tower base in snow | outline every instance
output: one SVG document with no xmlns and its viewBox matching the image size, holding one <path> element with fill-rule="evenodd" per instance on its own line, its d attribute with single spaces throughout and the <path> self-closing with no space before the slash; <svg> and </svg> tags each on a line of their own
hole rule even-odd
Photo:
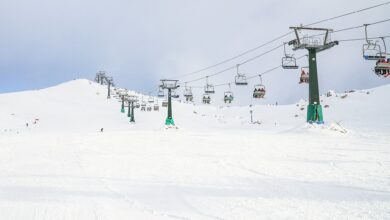
<svg viewBox="0 0 390 220">
<path fill-rule="evenodd" d="M 309 104 L 307 108 L 307 121 L 308 123 L 312 123 L 323 124 L 324 123 L 323 119 L 322 106 L 319 104 Z"/>
<path fill-rule="evenodd" d="M 167 126 L 175 126 L 175 124 L 173 118 L 167 118 L 165 124 Z"/>
</svg>

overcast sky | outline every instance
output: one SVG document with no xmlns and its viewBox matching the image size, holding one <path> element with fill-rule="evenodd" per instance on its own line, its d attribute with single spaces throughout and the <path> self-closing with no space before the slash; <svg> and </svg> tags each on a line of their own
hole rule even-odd
<svg viewBox="0 0 390 220">
<path fill-rule="evenodd" d="M 160 78 L 185 74 L 213 64 L 252 48 L 289 31 L 289 27 L 293 25 L 306 24 L 384 2 L 377 0 L 366 1 L 360 0 L 351 1 L 327 0 L 268 1 L 250 0 L 70 0 L 1 0 L 0 15 L 1 32 L 0 37 L 0 93 L 7 92 L 43 88 L 77 78 L 93 79 L 97 71 L 104 70 L 111 75 L 119 86 L 147 93 L 156 88 Z M 390 83 L 389 79 L 378 78 L 372 71 L 375 62 L 362 59 L 362 42 L 345 42 L 334 48 L 318 55 L 318 64 L 321 93 L 332 89 L 339 91 L 369 88 Z M 264 76 L 263 81 L 268 90 L 267 99 L 258 103 L 291 103 L 307 96 L 307 86 L 298 85 L 299 71 L 279 69 Z M 322 23 L 319 27 L 338 29 L 369 23 L 389 18 L 390 5 L 382 7 L 329 22 Z M 284 50 L 280 49 L 264 57 L 242 66 L 241 71 L 249 75 L 255 75 L 280 64 Z M 293 34 L 268 47 L 260 49 L 229 63 L 180 80 L 185 81 L 211 74 L 262 53 L 284 41 L 293 40 Z M 252 103 L 251 92 L 259 80 L 255 78 L 245 89 L 231 86 L 240 104 Z M 333 40 L 364 37 L 364 28 L 332 35 Z M 374 36 L 390 35 L 390 23 L 369 27 L 369 35 Z M 210 79 L 210 82 L 217 84 L 233 80 L 236 70 L 231 70 Z M 223 91 L 229 87 L 220 87 L 214 98 L 221 101 Z M 203 90 L 197 90 L 195 99 L 200 99 Z M 192 86 L 201 86 L 206 82 L 202 80 Z M 300 60 L 299 65 L 307 65 L 307 60 Z M 297 51 L 296 56 L 302 55 L 305 51 Z M 390 43 L 387 38 L 388 48 Z"/>
</svg>

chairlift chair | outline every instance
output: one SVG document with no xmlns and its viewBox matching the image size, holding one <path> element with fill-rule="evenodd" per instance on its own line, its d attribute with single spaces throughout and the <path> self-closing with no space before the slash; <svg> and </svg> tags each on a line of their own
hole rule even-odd
<svg viewBox="0 0 390 220">
<path fill-rule="evenodd" d="M 192 102 L 193 100 L 193 95 L 191 94 L 185 94 L 184 96 L 187 102 Z"/>
<path fill-rule="evenodd" d="M 162 91 L 162 87 L 160 84 L 159 89 L 157 96 L 160 98 L 163 98 L 165 95 L 163 89 Z"/>
<path fill-rule="evenodd" d="M 159 107 L 158 100 L 157 98 L 154 104 L 153 109 L 155 111 L 159 111 Z"/>
<path fill-rule="evenodd" d="M 163 98 L 165 95 L 163 91 L 159 91 L 158 93 L 158 97 L 161 98 Z"/>
<path fill-rule="evenodd" d="M 140 107 L 141 105 L 141 111 L 146 111 L 146 103 L 143 99 L 143 98 L 142 96 Z"/>
<path fill-rule="evenodd" d="M 210 104 L 211 102 L 211 98 L 209 94 L 204 94 L 202 99 L 202 103 L 205 104 Z"/>
<path fill-rule="evenodd" d="M 382 39 L 385 49 L 385 51 L 382 51 L 382 49 L 380 45 L 376 42 L 369 40 L 368 36 L 368 32 L 367 30 L 368 24 L 365 24 L 365 34 L 366 44 L 363 44 L 363 55 L 364 59 L 369 60 L 380 60 L 385 59 L 386 49 L 386 45 L 384 39 L 383 37 Z"/>
<path fill-rule="evenodd" d="M 215 92 L 214 86 L 213 85 L 208 83 L 208 76 L 206 76 L 206 84 L 204 88 L 205 95 L 206 94 L 214 94 Z"/>
<path fill-rule="evenodd" d="M 309 82 L 309 68 L 307 67 L 303 67 L 302 66 L 301 71 L 300 77 L 299 84 L 308 84 Z"/>
<path fill-rule="evenodd" d="M 191 89 L 186 89 L 184 93 L 184 96 L 187 102 L 192 102 L 193 100 L 193 95 Z"/>
<path fill-rule="evenodd" d="M 297 69 L 299 68 L 296 61 L 296 58 L 295 58 L 291 56 L 286 56 L 282 58 L 282 68 L 285 69 Z"/>
<path fill-rule="evenodd" d="M 171 93 L 171 97 L 176 99 L 180 97 L 181 96 L 177 93 L 175 92 L 177 91 L 172 91 Z"/>
<path fill-rule="evenodd" d="M 193 100 L 193 96 L 191 87 L 188 88 L 186 84 L 185 85 L 184 96 L 187 102 L 192 102 Z"/>
<path fill-rule="evenodd" d="M 262 83 L 262 79 L 261 75 L 259 75 L 260 79 L 260 84 L 255 85 L 254 88 L 253 94 L 253 98 L 257 99 L 261 99 L 265 97 L 266 92 L 266 88 L 265 87 Z"/>
<path fill-rule="evenodd" d="M 375 67 L 374 71 L 376 74 L 377 75 L 381 77 L 388 77 L 390 74 L 390 58 L 386 59 L 388 60 L 384 59 L 378 60 Z"/>
<path fill-rule="evenodd" d="M 205 93 L 208 94 L 214 94 L 215 92 L 214 86 L 210 84 L 207 84 L 205 87 Z"/>
<path fill-rule="evenodd" d="M 154 98 L 151 96 L 149 96 L 148 99 L 148 103 L 154 103 Z"/>
<path fill-rule="evenodd" d="M 260 99 L 265 97 L 266 91 L 266 90 L 264 85 L 258 84 L 259 85 L 255 85 L 253 94 L 253 98 Z"/>
<path fill-rule="evenodd" d="M 152 106 L 150 105 L 147 106 L 147 111 L 150 112 L 152 111 Z"/>
<path fill-rule="evenodd" d="M 385 59 L 385 55 L 382 53 L 380 45 L 376 43 L 372 43 L 370 40 L 368 43 L 363 45 L 363 55 L 364 59 L 369 60 L 378 60 Z"/>
<path fill-rule="evenodd" d="M 246 74 L 243 74 L 239 73 L 239 64 L 236 65 L 237 73 L 237 74 L 235 78 L 235 85 L 240 86 L 244 86 L 248 85 L 247 79 L 245 75 Z"/>
<path fill-rule="evenodd" d="M 229 84 L 229 90 L 225 92 L 224 93 L 224 101 L 225 103 L 229 103 L 229 104 L 233 101 L 234 97 L 233 93 L 231 91 L 231 87 L 229 82 L 228 86 Z"/>
<path fill-rule="evenodd" d="M 298 69 L 298 64 L 297 66 L 296 58 L 293 57 L 293 55 L 290 55 L 286 53 L 286 43 L 284 43 L 284 57 L 282 59 L 282 68 L 285 69 Z"/>
<path fill-rule="evenodd" d="M 162 102 L 162 107 L 168 107 L 168 100 L 166 99 L 165 98 Z"/>
<path fill-rule="evenodd" d="M 230 103 L 228 104 L 232 103 L 232 102 L 234 98 L 233 93 L 229 91 L 227 92 L 225 92 L 224 95 L 224 102 L 226 103 Z"/>
</svg>

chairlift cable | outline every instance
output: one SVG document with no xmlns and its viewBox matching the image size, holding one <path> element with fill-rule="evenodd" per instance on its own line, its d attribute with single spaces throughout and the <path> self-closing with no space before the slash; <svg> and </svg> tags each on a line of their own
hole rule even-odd
<svg viewBox="0 0 390 220">
<path fill-rule="evenodd" d="M 283 44 L 282 44 L 267 51 L 254 57 L 253 57 L 242 62 L 233 66 L 231 66 L 227 68 L 212 74 L 210 74 L 204 77 L 202 77 L 188 81 L 183 82 L 178 84 L 180 85 L 184 83 L 190 83 L 194 82 L 199 81 L 206 78 L 206 77 L 210 77 L 218 75 L 230 70 L 237 68 L 237 65 L 243 65 L 248 63 L 261 57 L 265 56 L 265 55 L 274 51 L 280 48 L 281 47 L 283 47 Z"/>
<path fill-rule="evenodd" d="M 258 77 L 258 75 L 264 75 L 274 71 L 282 67 L 282 65 L 277 65 L 279 66 L 274 67 L 259 74 L 254 75 L 247 77 L 247 80 L 250 80 L 254 78 Z M 364 38 L 357 38 L 355 39 L 349 39 L 339 40 L 339 42 L 345 42 L 358 41 L 362 41 L 366 39 Z M 372 37 L 368 39 L 378 39 L 382 38 L 387 39 L 385 38 L 390 38 L 390 35 L 385 35 L 387 36 Z M 233 82 L 226 82 L 228 83 L 223 83 L 215 85 L 213 86 L 216 87 L 225 86 L 229 84 L 230 83 L 235 83 Z M 306 54 L 297 58 L 297 60 L 299 60 L 305 57 L 307 57 L 307 54 Z M 194 86 L 191 88 L 197 89 L 204 88 L 201 86 Z M 235 66 L 231 67 L 230 66 L 229 70 L 234 68 Z M 191 82 L 192 81 L 187 81 L 187 83 Z M 223 70 L 226 71 L 228 70 Z M 198 81 L 197 79 L 196 81 Z"/>
<path fill-rule="evenodd" d="M 192 72 L 174 77 L 172 78 L 181 78 L 199 73 L 213 68 L 229 62 L 264 47 L 285 37 L 293 33 L 293 31 L 290 31 L 277 37 L 265 43 L 255 47 L 247 50 L 239 54 L 229 58 L 221 61 L 217 63 L 200 69 Z M 322 20 L 305 25 L 302 26 L 305 27 L 312 26 L 314 25 L 333 20 L 359 13 L 369 10 L 388 5 L 390 4 L 390 1 L 388 1 L 383 3 L 364 8 L 350 12 Z"/>
<path fill-rule="evenodd" d="M 356 38 L 354 39 L 347 39 L 337 40 L 340 42 L 347 42 L 360 41 L 364 41 L 367 39 L 365 38 Z M 376 39 L 385 38 L 383 39 L 390 38 L 390 35 L 388 35 L 386 36 L 374 37 L 368 38 L 369 40 Z"/>
<path fill-rule="evenodd" d="M 212 74 L 210 74 L 207 76 L 184 82 L 185 83 L 190 83 L 198 81 L 209 77 L 218 75 L 225 72 L 233 69 L 237 67 L 237 65 L 242 65 L 248 63 L 261 57 L 279 48 L 284 46 L 284 44 L 283 44 L 271 49 L 261 54 L 251 58 L 239 64 L 227 68 Z M 384 20 L 383 20 L 367 24 L 346 28 L 334 31 L 333 33 L 341 32 L 364 27 L 367 25 L 375 25 L 386 22 L 390 21 L 390 19 L 386 19 Z M 354 39 L 350 39 L 338 40 L 340 42 L 346 42 L 359 41 L 366 40 L 366 38 L 358 38 Z M 372 37 L 367 39 L 377 39 L 384 38 L 382 39 L 389 38 L 390 36 L 390 35 L 386 35 L 388 36 Z M 216 85 L 214 86 L 216 87 L 223 85 L 226 85 L 226 83 L 222 84 Z M 281 65 L 277 67 L 272 69 L 270 70 L 272 71 L 280 67 L 281 67 Z M 250 79 L 254 77 L 249 77 L 246 79 Z M 184 83 L 179 83 L 179 85 L 183 84 Z M 386 3 L 390 5 L 390 2 Z M 193 88 L 197 88 L 197 87 L 193 87 Z M 199 87 L 199 88 L 203 88 L 201 87 Z"/>
<path fill-rule="evenodd" d="M 326 19 L 321 20 L 304 26 L 305 27 L 311 26 L 325 22 L 337 19 L 348 16 L 354 14 L 369 10 L 383 6 L 390 4 L 390 1 L 388 1 L 386 2 L 372 6 L 358 10 L 347 13 L 337 16 Z"/>
<path fill-rule="evenodd" d="M 210 77 L 215 76 L 238 67 L 237 66 L 237 65 L 241 66 L 259 58 L 280 48 L 280 47 L 284 47 L 284 43 L 267 51 L 254 57 L 248 59 L 240 63 L 217 72 L 212 74 L 209 74 L 208 77 Z M 341 32 L 359 28 L 364 27 L 364 25 L 359 25 L 361 26 L 356 26 L 337 30 L 334 32 Z M 367 25 L 374 25 L 390 21 L 390 19 L 386 19 L 384 20 L 378 21 L 376 22 L 370 23 Z M 202 77 L 188 81 L 185 82 L 190 83 L 202 80 L 203 79 L 205 79 L 205 77 Z M 345 41 L 347 40 L 339 40 L 339 42 Z M 378 39 L 378 37 L 376 38 L 369 38 L 372 39 Z M 183 84 L 184 83 L 179 83 L 179 85 Z M 318 35 L 314 35 L 312 36 L 316 36 Z"/>
</svg>

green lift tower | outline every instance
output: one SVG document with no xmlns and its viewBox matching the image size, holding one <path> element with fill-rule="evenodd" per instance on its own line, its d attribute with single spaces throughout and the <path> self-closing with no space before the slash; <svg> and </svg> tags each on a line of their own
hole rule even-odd
<svg viewBox="0 0 390 220">
<path fill-rule="evenodd" d="M 289 27 L 295 31 L 296 39 L 289 42 L 289 45 L 293 45 L 293 50 L 305 49 L 308 50 L 309 66 L 309 103 L 307 109 L 307 122 L 312 123 L 316 123 L 320 124 L 324 123 L 322 108 L 320 101 L 319 88 L 318 82 L 317 61 L 317 53 L 331 48 L 338 45 L 338 41 L 330 41 L 330 34 L 334 30 L 323 28 L 312 28 L 302 26 L 298 27 Z"/>
<path fill-rule="evenodd" d="M 163 89 L 167 89 L 168 91 L 168 114 L 166 120 L 165 125 L 170 126 L 175 126 L 175 125 L 172 114 L 172 99 L 171 94 L 172 96 L 172 90 L 174 90 L 178 88 L 180 86 L 177 84 L 178 80 L 172 80 L 164 79 L 160 81 L 162 82 L 161 88 Z"/>
<path fill-rule="evenodd" d="M 129 104 L 128 113 L 129 118 L 130 116 L 130 121 L 131 123 L 135 123 L 135 117 L 134 112 L 135 104 L 138 100 L 138 97 L 134 95 L 129 95 L 127 101 L 128 99 L 128 106 Z"/>
<path fill-rule="evenodd" d="M 125 113 L 125 100 L 127 95 L 127 91 L 125 90 L 121 90 L 119 93 L 119 94 L 121 98 L 121 113 Z"/>
</svg>

